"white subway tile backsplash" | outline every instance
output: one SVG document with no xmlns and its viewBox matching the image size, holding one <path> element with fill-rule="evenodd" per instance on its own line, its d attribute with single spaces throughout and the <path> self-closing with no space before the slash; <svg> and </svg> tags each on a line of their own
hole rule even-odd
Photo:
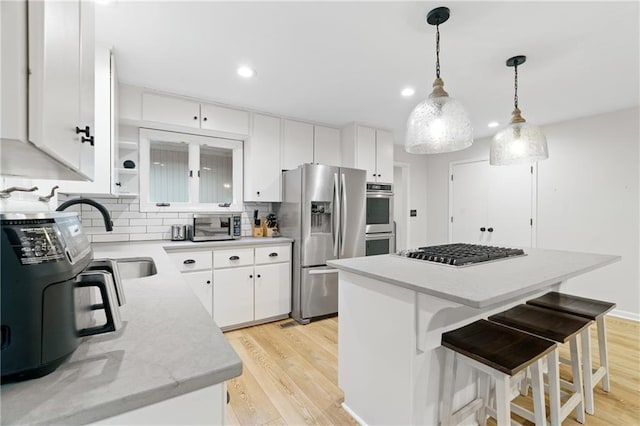
<svg viewBox="0 0 640 426">
<path fill-rule="evenodd" d="M 158 226 L 147 226 L 147 232 L 155 233 L 158 232 L 165 233 L 169 233 L 170 235 L 170 225 L 160 225 Z"/>
<path fill-rule="evenodd" d="M 136 241 L 151 240 L 170 240 L 170 226 L 174 224 L 190 224 L 194 213 L 188 212 L 139 212 L 139 198 L 117 198 L 89 197 L 102 204 L 110 211 L 114 228 L 112 232 L 106 232 L 102 215 L 94 207 L 86 205 L 76 205 L 67 210 L 72 211 L 77 211 L 82 221 L 83 228 L 91 241 L 96 242 Z M 242 236 L 251 236 L 251 227 L 253 223 L 253 211 L 258 210 L 260 218 L 264 218 L 271 210 L 271 203 L 246 203 L 244 209 L 241 213 Z M 65 200 L 64 196 L 59 196 L 60 203 Z"/>
<path fill-rule="evenodd" d="M 157 233 L 152 233 L 130 234 L 130 241 L 134 241 L 153 240 L 162 240 L 163 238 L 163 233 L 159 232 Z"/>
<path fill-rule="evenodd" d="M 92 242 L 110 242 L 129 241 L 129 234 L 113 234 L 109 233 L 109 234 L 92 235 L 91 238 Z"/>
<path fill-rule="evenodd" d="M 163 219 L 129 219 L 130 226 L 147 225 L 162 225 L 163 223 Z"/>
</svg>

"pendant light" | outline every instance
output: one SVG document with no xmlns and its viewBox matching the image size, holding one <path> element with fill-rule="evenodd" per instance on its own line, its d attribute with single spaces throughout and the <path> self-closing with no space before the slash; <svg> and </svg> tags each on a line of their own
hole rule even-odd
<svg viewBox="0 0 640 426">
<path fill-rule="evenodd" d="M 440 76 L 440 40 L 439 25 L 447 21 L 450 15 L 450 10 L 445 7 L 440 7 L 430 11 L 427 15 L 426 19 L 429 24 L 436 26 L 436 78 L 433 84 L 433 90 L 427 99 L 419 103 L 410 114 L 407 123 L 407 129 L 405 143 L 405 150 L 410 153 L 419 154 L 430 154 L 457 151 L 471 146 L 473 142 L 473 132 L 471 122 L 465 109 L 460 102 L 450 97 L 443 87 L 444 83 Z"/>
<path fill-rule="evenodd" d="M 503 165 L 524 164 L 536 161 L 543 160 L 548 158 L 548 151 L 546 137 L 540 128 L 525 121 L 518 106 L 518 66 L 522 65 L 526 60 L 526 56 L 516 56 L 509 58 L 506 62 L 506 66 L 514 68 L 514 109 L 512 113 L 512 117 L 509 125 L 497 133 L 492 140 L 490 147 L 490 165 Z"/>
</svg>

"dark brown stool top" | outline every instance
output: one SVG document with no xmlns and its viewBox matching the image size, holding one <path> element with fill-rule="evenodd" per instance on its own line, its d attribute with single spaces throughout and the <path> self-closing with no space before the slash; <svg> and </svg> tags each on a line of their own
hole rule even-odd
<svg viewBox="0 0 640 426">
<path fill-rule="evenodd" d="M 539 358 L 554 350 L 557 345 L 552 341 L 534 336 L 517 330 L 484 320 L 479 320 L 468 325 L 442 334 L 442 345 L 508 375 L 512 375 L 525 368 Z"/>
<path fill-rule="evenodd" d="M 589 319 L 565 313 L 536 306 L 521 304 L 508 310 L 489 317 L 489 320 L 495 322 L 546 338 L 561 343 L 565 343 L 573 336 L 589 326 L 593 322 Z"/>
<path fill-rule="evenodd" d="M 556 292 L 550 292 L 540 297 L 527 301 L 526 304 L 533 305 L 564 312 L 571 314 L 576 315 L 594 320 L 615 308 L 617 304 L 608 302 L 597 300 Z"/>
</svg>

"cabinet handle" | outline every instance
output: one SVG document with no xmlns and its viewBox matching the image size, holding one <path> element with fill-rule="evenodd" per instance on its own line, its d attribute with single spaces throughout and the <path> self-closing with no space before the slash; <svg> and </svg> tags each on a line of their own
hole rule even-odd
<svg viewBox="0 0 640 426">
<path fill-rule="evenodd" d="M 278 253 L 274 252 L 271 253 L 267 256 L 272 257 L 277 257 L 278 255 Z"/>
<path fill-rule="evenodd" d="M 486 230 L 489 232 L 493 232 L 494 230 L 494 228 L 490 227 Z"/>
<path fill-rule="evenodd" d="M 170 203 L 162 202 L 161 202 L 154 204 L 158 207 L 166 207 L 170 206 Z"/>
<path fill-rule="evenodd" d="M 203 121 L 207 121 L 207 117 L 205 117 L 204 116 Z"/>
<path fill-rule="evenodd" d="M 75 128 L 76 135 L 77 134 L 84 133 L 85 136 L 88 137 L 90 136 L 90 127 L 86 125 L 84 129 L 80 129 L 77 125 Z"/>
<path fill-rule="evenodd" d="M 261 275 L 259 274 L 258 273 L 257 278 L 261 278 Z"/>
<path fill-rule="evenodd" d="M 121 187 L 120 186 L 123 184 L 120 182 L 115 182 L 115 186 Z"/>
<path fill-rule="evenodd" d="M 485 232 L 486 230 L 486 228 L 485 227 L 481 227 L 480 230 L 481 232 Z"/>
<path fill-rule="evenodd" d="M 94 137 L 93 135 L 89 137 L 88 138 L 83 136 L 81 139 L 81 143 L 89 142 L 91 146 L 94 146 Z"/>
<path fill-rule="evenodd" d="M 207 285 L 210 285 L 211 283 L 210 279 L 209 281 L 208 279 L 206 282 Z"/>
<path fill-rule="evenodd" d="M 183 264 L 194 264 L 197 262 L 193 259 L 188 259 L 184 260 Z"/>
<path fill-rule="evenodd" d="M 232 256 L 228 258 L 230 259 L 228 260 L 235 261 L 240 259 L 239 256 Z"/>
</svg>

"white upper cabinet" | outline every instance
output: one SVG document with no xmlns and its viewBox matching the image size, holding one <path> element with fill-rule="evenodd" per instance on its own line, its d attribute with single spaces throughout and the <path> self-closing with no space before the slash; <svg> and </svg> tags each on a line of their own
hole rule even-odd
<svg viewBox="0 0 640 426">
<path fill-rule="evenodd" d="M 248 112 L 234 109 L 227 108 L 209 104 L 200 104 L 201 124 L 201 128 L 203 129 L 240 134 L 249 134 L 249 116 Z"/>
<path fill-rule="evenodd" d="M 180 98 L 172 97 L 150 93 L 144 93 L 142 96 L 142 120 L 175 125 L 185 127 L 200 128 L 200 103 Z"/>
<path fill-rule="evenodd" d="M 393 183 L 393 138 L 391 133 L 387 131 L 359 125 L 353 124 L 342 129 L 342 143 L 341 147 L 342 157 L 342 165 L 346 167 L 352 167 L 367 170 L 367 182 L 389 183 Z"/>
<path fill-rule="evenodd" d="M 283 156 L 282 169 L 286 170 L 295 169 L 300 165 L 306 163 L 310 163 L 314 161 L 314 127 L 312 124 L 290 120 L 284 120 Z"/>
<path fill-rule="evenodd" d="M 29 140 L 45 152 L 73 169 L 85 174 L 82 162 L 83 150 L 91 148 L 82 147 L 83 141 L 89 146 L 95 131 L 93 127 L 93 88 L 94 10 L 92 2 L 68 1 L 56 2 L 28 1 L 28 56 L 30 76 L 29 81 Z"/>
<path fill-rule="evenodd" d="M 280 180 L 281 172 L 280 160 L 281 118 L 259 114 L 252 114 L 251 121 L 251 133 L 249 138 L 245 143 L 245 189 L 244 193 L 245 201 L 272 202 L 281 202 Z"/>
<path fill-rule="evenodd" d="M 338 129 L 315 125 L 314 129 L 313 162 L 316 163 L 337 166 L 341 166 L 340 131 Z"/>
<path fill-rule="evenodd" d="M 158 123 L 162 125 L 176 126 L 242 135 L 247 135 L 249 131 L 249 112 L 205 103 L 189 99 L 154 93 L 144 93 L 138 89 L 127 86 L 123 91 L 122 108 L 122 118 L 128 120 Z M 142 99 L 142 104 L 140 108 L 139 104 L 140 95 Z"/>
</svg>

